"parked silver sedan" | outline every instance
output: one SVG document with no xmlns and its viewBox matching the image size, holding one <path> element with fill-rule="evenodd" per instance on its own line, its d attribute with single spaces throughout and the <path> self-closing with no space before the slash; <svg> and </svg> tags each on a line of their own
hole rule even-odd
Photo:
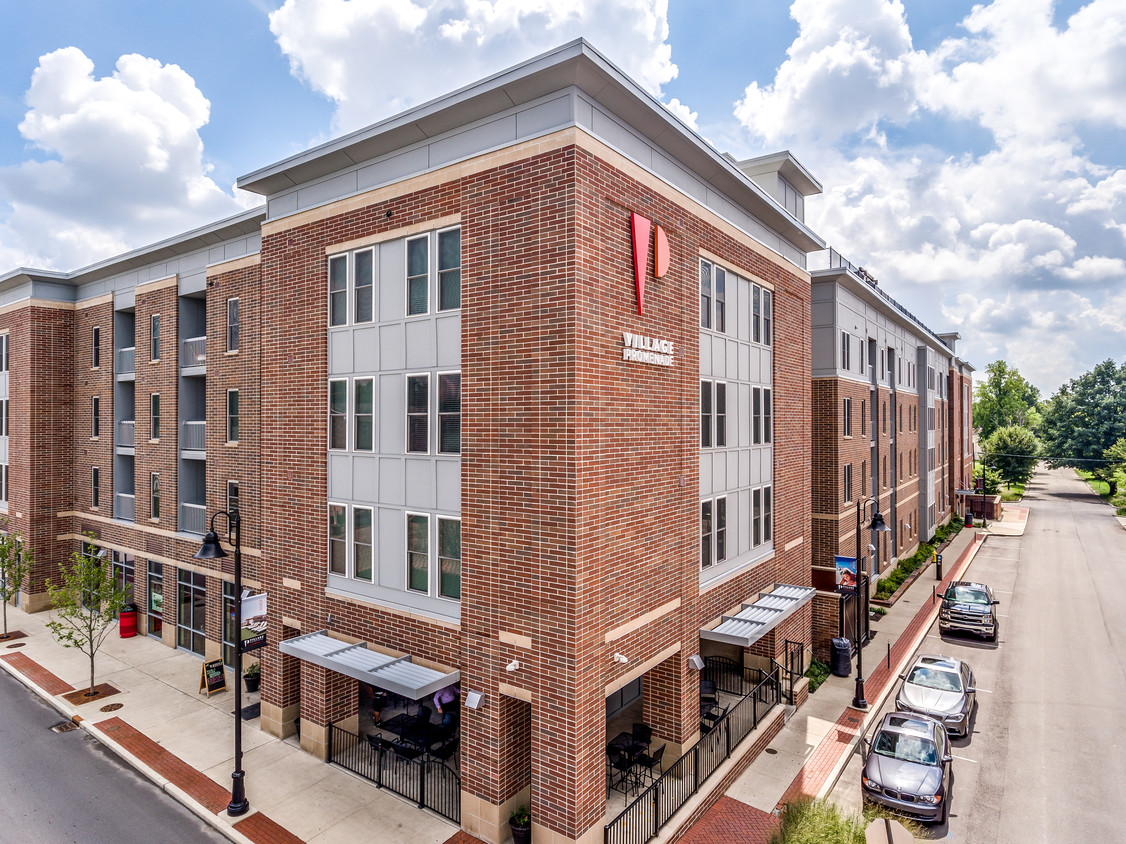
<svg viewBox="0 0 1126 844">
<path fill-rule="evenodd" d="M 947 733 L 942 724 L 927 716 L 898 712 L 885 715 L 870 741 L 863 741 L 866 752 L 861 780 L 863 801 L 880 804 L 895 813 L 926 822 L 945 823 L 948 817 L 952 780 L 952 756 Z"/>
<path fill-rule="evenodd" d="M 906 672 L 900 675 L 903 682 L 896 696 L 896 709 L 902 712 L 920 713 L 932 717 L 944 725 L 951 735 L 969 736 L 971 716 L 976 697 L 973 672 L 965 661 L 956 658 L 934 655 L 920 655 Z"/>
</svg>

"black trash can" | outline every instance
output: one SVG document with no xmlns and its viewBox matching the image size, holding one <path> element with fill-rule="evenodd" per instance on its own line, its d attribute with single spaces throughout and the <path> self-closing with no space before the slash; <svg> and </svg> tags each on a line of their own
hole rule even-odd
<svg viewBox="0 0 1126 844">
<path fill-rule="evenodd" d="M 967 513 L 965 520 L 965 527 L 974 527 L 974 518 L 973 513 Z"/>
<path fill-rule="evenodd" d="M 833 675 L 840 677 L 847 677 L 851 673 L 852 641 L 846 637 L 836 637 L 831 640 L 831 671 Z"/>
</svg>

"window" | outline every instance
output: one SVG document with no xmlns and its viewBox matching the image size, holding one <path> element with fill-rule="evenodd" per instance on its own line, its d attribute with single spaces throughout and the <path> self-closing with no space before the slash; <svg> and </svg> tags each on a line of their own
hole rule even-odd
<svg viewBox="0 0 1126 844">
<path fill-rule="evenodd" d="M 866 362 L 865 364 L 866 357 L 867 341 L 861 337 L 859 345 L 859 364 L 858 371 L 863 375 L 866 371 Z"/>
<path fill-rule="evenodd" d="M 92 399 L 92 430 L 91 437 L 97 439 L 100 435 L 100 397 L 95 395 Z"/>
<path fill-rule="evenodd" d="M 862 399 L 860 406 L 859 424 L 860 426 L 862 436 L 869 436 L 869 433 L 866 429 L 867 401 Z"/>
<path fill-rule="evenodd" d="M 701 261 L 700 266 L 700 316 L 702 328 L 712 328 L 712 305 L 713 301 L 712 286 L 712 265 L 706 261 Z"/>
<path fill-rule="evenodd" d="M 358 580 L 371 582 L 373 578 L 373 508 L 356 506 L 353 510 L 353 577 Z"/>
<path fill-rule="evenodd" d="M 842 330 L 840 334 L 841 342 L 840 368 L 845 371 L 851 369 L 851 339 L 849 334 Z"/>
<path fill-rule="evenodd" d="M 461 234 L 460 229 L 445 230 L 437 234 L 438 268 L 438 307 L 439 311 L 461 308 Z"/>
<path fill-rule="evenodd" d="M 239 514 L 239 481 L 227 481 L 227 511 L 232 514 Z"/>
<path fill-rule="evenodd" d="M 155 314 L 151 316 L 151 334 L 150 339 L 151 343 L 150 358 L 153 362 L 160 359 L 160 314 Z"/>
<path fill-rule="evenodd" d="M 763 443 L 768 444 L 772 442 L 772 390 L 764 387 L 763 392 L 763 420 L 762 425 Z"/>
<path fill-rule="evenodd" d="M 726 510 L 727 500 L 724 495 L 715 499 L 702 502 L 701 515 L 701 564 L 703 568 L 722 562 L 726 559 Z"/>
<path fill-rule="evenodd" d="M 726 497 L 718 497 L 716 501 L 715 526 L 716 538 L 715 544 L 716 562 L 723 562 L 726 558 L 726 505 L 727 501 Z"/>
<path fill-rule="evenodd" d="M 239 321 L 240 303 L 239 298 L 231 298 L 227 300 L 227 318 L 226 341 L 226 348 L 228 352 L 235 352 L 239 350 Z"/>
<path fill-rule="evenodd" d="M 439 373 L 438 378 L 438 451 L 442 454 L 460 454 L 461 450 L 461 373 Z M 442 528 L 439 522 L 439 533 Z"/>
<path fill-rule="evenodd" d="M 346 519 L 347 507 L 342 504 L 330 504 L 328 506 L 329 528 L 329 569 L 331 574 L 347 575 L 347 523 Z"/>
<path fill-rule="evenodd" d="M 160 393 L 152 393 L 150 396 L 150 440 L 158 440 L 160 437 Z"/>
<path fill-rule="evenodd" d="M 424 314 L 428 312 L 429 259 L 429 236 L 424 236 L 407 240 L 406 247 L 407 273 L 407 315 L 413 315 Z"/>
<path fill-rule="evenodd" d="M 897 417 L 899 430 L 902 434 L 903 430 L 903 406 L 901 401 L 897 406 L 896 419 Z"/>
<path fill-rule="evenodd" d="M 881 402 L 881 431 L 883 434 L 887 434 L 887 402 Z"/>
<path fill-rule="evenodd" d="M 5 464 L 0 465 L 0 502 L 7 503 L 9 500 L 9 464 Z"/>
<path fill-rule="evenodd" d="M 763 542 L 772 542 L 772 486 L 767 486 L 763 488 Z"/>
<path fill-rule="evenodd" d="M 158 473 L 150 473 L 150 515 L 151 519 L 155 520 L 160 518 L 160 477 Z"/>
<path fill-rule="evenodd" d="M 852 436 L 851 398 L 846 397 L 842 401 L 843 406 L 842 411 L 842 430 L 843 436 L 848 437 Z"/>
<path fill-rule="evenodd" d="M 354 383 L 354 447 L 356 451 L 373 451 L 373 378 L 357 378 Z M 338 408 L 334 404 L 329 411 L 333 412 Z M 345 382 L 331 382 L 344 384 Z"/>
<path fill-rule="evenodd" d="M 407 513 L 407 552 L 408 574 L 408 589 L 429 594 L 429 517 L 425 515 Z"/>
<path fill-rule="evenodd" d="M 762 340 L 763 344 L 768 346 L 772 345 L 772 291 L 764 289 L 762 294 L 763 300 L 762 310 L 763 312 L 763 329 Z"/>
<path fill-rule="evenodd" d="M 94 368 L 100 368 L 101 341 L 101 331 L 99 326 L 94 326 L 92 330 L 92 361 L 91 366 Z"/>
<path fill-rule="evenodd" d="M 714 288 L 715 300 L 715 316 L 714 323 L 716 332 L 725 333 L 725 301 L 726 273 L 721 267 L 715 267 L 715 284 Z"/>
<path fill-rule="evenodd" d="M 752 285 L 752 341 L 757 343 L 761 342 L 762 336 L 762 289 L 757 285 Z"/>
<path fill-rule="evenodd" d="M 8 333 L 0 334 L 0 371 L 6 372 L 9 371 L 10 357 L 9 353 L 10 349 L 10 337 Z"/>
<path fill-rule="evenodd" d="M 714 421 L 713 396 L 713 384 L 709 381 L 701 381 L 700 405 L 701 409 L 701 422 L 700 426 L 701 436 L 701 447 L 711 447 L 713 442 L 712 436 Z"/>
<path fill-rule="evenodd" d="M 886 488 L 888 486 L 887 457 L 886 455 L 881 458 L 881 468 L 882 488 Z"/>
<path fill-rule="evenodd" d="M 429 374 L 407 376 L 407 452 L 412 453 L 420 453 L 424 454 L 429 452 Z"/>
<path fill-rule="evenodd" d="M 115 551 L 112 552 L 111 567 L 114 584 L 116 588 L 124 591 L 126 596 L 126 603 L 132 603 L 134 599 L 135 561 L 133 555 Z"/>
<path fill-rule="evenodd" d="M 227 442 L 233 443 L 237 443 L 239 439 L 239 392 L 237 389 L 227 390 L 226 430 L 227 432 Z"/>
<path fill-rule="evenodd" d="M 763 514 L 762 507 L 762 496 L 763 490 L 760 488 L 752 490 L 752 506 L 751 513 L 752 517 L 751 521 L 752 525 L 752 546 L 756 547 L 762 544 L 763 540 L 762 527 L 762 518 Z"/>
<path fill-rule="evenodd" d="M 201 656 L 205 654 L 206 644 L 205 624 L 206 608 L 206 575 L 184 569 L 177 569 L 178 588 L 177 637 L 177 645 Z"/>
<path fill-rule="evenodd" d="M 225 665 L 232 666 L 234 661 L 236 636 L 241 633 L 241 623 L 236 624 L 236 605 L 233 582 L 223 581 L 222 586 L 222 658 Z"/>
<path fill-rule="evenodd" d="M 149 634 L 159 634 L 162 629 L 163 581 L 162 563 L 149 560 L 148 565 L 148 630 Z"/>
<path fill-rule="evenodd" d="M 867 496 L 868 492 L 868 481 L 867 462 L 866 460 L 861 463 L 861 495 Z"/>
<path fill-rule="evenodd" d="M 759 444 L 763 442 L 762 435 L 762 423 L 763 419 L 762 400 L 762 394 L 763 392 L 761 387 L 752 387 L 752 422 L 751 426 L 752 444 Z"/>
<path fill-rule="evenodd" d="M 347 256 L 337 256 L 329 259 L 329 310 L 330 326 L 342 326 L 347 324 L 348 315 L 347 266 Z"/>
<path fill-rule="evenodd" d="M 92 508 L 98 508 L 100 504 L 100 471 L 99 467 L 92 467 L 91 474 L 91 489 L 92 493 L 91 504 Z"/>
<path fill-rule="evenodd" d="M 374 317 L 373 299 L 374 279 L 374 250 L 369 249 L 355 253 L 353 257 L 353 320 L 356 324 L 371 322 Z"/>
<path fill-rule="evenodd" d="M 726 384 L 718 381 L 715 385 L 715 446 L 722 447 L 726 446 Z"/>
<path fill-rule="evenodd" d="M 346 379 L 334 379 L 329 382 L 329 449 L 342 450 L 347 449 L 348 383 Z"/>
<path fill-rule="evenodd" d="M 461 591 L 461 523 L 459 519 L 438 517 L 439 575 L 439 596 L 459 600 Z"/>
<path fill-rule="evenodd" d="M 0 436 L 6 437 L 10 435 L 10 425 L 9 421 L 10 413 L 10 401 L 8 398 L 0 399 Z"/>
<path fill-rule="evenodd" d="M 845 504 L 849 503 L 853 500 L 852 489 L 852 463 L 843 465 L 843 500 Z"/>
<path fill-rule="evenodd" d="M 713 501 L 703 501 L 701 507 L 701 568 L 708 568 L 712 563 L 712 543 L 713 521 Z"/>
</svg>

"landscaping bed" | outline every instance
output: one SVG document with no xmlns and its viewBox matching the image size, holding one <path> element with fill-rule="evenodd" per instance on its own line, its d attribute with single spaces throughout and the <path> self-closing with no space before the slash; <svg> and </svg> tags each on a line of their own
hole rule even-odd
<svg viewBox="0 0 1126 844">
<path fill-rule="evenodd" d="M 941 553 L 953 538 L 960 532 L 964 525 L 963 519 L 956 515 L 949 523 L 939 528 L 933 540 L 934 544 L 926 543 L 921 544 L 915 554 L 900 561 L 892 572 L 878 581 L 874 595 L 869 603 L 885 607 L 891 607 L 909 587 L 930 565 L 935 552 Z"/>
</svg>

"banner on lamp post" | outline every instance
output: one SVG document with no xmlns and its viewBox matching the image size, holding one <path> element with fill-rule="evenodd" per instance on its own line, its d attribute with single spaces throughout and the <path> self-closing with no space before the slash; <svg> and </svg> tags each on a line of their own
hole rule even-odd
<svg viewBox="0 0 1126 844">
<path fill-rule="evenodd" d="M 244 591 L 241 601 L 240 638 L 240 648 L 244 653 L 266 646 L 267 617 L 267 593 L 252 594 Z"/>
<path fill-rule="evenodd" d="M 849 595 L 857 595 L 857 561 L 855 557 L 835 556 L 836 588 L 839 593 Z"/>
</svg>

